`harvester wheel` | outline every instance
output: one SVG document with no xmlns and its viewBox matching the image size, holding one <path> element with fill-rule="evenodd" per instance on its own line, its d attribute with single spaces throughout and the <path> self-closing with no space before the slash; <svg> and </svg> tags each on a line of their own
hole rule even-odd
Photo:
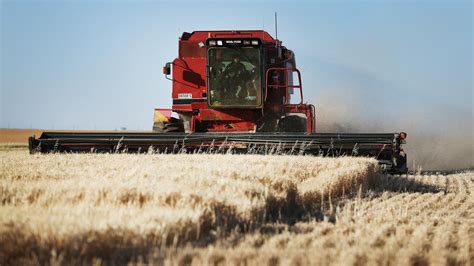
<svg viewBox="0 0 474 266">
<path fill-rule="evenodd" d="M 302 117 L 294 115 L 290 115 L 292 116 L 286 116 L 282 118 L 278 121 L 278 131 L 281 132 L 306 132 L 306 119 Z"/>
<path fill-rule="evenodd" d="M 278 123 L 279 115 L 273 112 L 269 112 L 263 116 L 258 122 L 257 120 L 257 131 L 260 132 L 277 132 L 278 130 Z"/>
</svg>

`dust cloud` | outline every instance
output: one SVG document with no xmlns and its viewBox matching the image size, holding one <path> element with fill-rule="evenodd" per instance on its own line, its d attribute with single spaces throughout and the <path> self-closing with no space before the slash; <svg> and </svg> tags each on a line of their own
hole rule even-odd
<svg viewBox="0 0 474 266">
<path fill-rule="evenodd" d="M 408 155 L 409 167 L 413 170 L 445 170 L 474 169 L 473 150 L 473 117 L 471 110 L 461 110 L 455 106 L 435 106 L 426 104 L 418 106 L 403 106 L 402 102 L 399 107 L 393 108 L 394 104 L 390 105 L 379 103 L 368 103 L 368 99 L 362 99 L 350 93 L 342 93 L 334 92 L 320 95 L 312 101 L 316 107 L 316 132 L 364 133 L 391 132 L 407 132 L 408 137 L 404 149 Z"/>
</svg>

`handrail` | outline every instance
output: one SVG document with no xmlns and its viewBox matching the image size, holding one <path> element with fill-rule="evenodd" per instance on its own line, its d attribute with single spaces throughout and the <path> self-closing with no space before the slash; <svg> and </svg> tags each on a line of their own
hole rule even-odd
<svg viewBox="0 0 474 266">
<path fill-rule="evenodd" d="M 286 95 L 285 100 L 285 105 L 288 105 L 288 88 L 299 88 L 300 92 L 301 99 L 299 104 L 303 104 L 303 93 L 301 79 L 301 74 L 299 70 L 295 68 L 281 68 L 273 67 L 275 68 L 271 68 L 267 69 L 265 76 L 266 76 L 265 85 L 265 101 L 267 100 L 268 92 L 268 87 L 270 86 L 276 88 L 285 88 Z M 277 70 L 284 71 L 286 75 L 290 70 L 292 72 L 290 73 L 297 72 L 298 78 L 298 84 L 300 85 L 289 85 L 288 83 L 288 79 L 289 78 L 285 77 L 285 84 L 269 84 L 269 77 L 270 71 L 274 71 Z"/>
</svg>

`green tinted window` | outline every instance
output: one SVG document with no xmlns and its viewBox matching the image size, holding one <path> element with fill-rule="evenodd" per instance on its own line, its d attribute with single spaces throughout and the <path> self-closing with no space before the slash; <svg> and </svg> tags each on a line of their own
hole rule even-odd
<svg viewBox="0 0 474 266">
<path fill-rule="evenodd" d="M 260 58 L 260 52 L 258 48 L 210 48 L 208 52 L 209 77 L 208 84 L 208 95 L 210 103 L 213 107 L 224 106 L 257 106 L 261 105 L 262 92 Z"/>
</svg>

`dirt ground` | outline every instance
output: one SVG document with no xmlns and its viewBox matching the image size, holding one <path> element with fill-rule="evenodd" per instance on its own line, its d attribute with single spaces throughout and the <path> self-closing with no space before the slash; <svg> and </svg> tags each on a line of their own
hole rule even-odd
<svg viewBox="0 0 474 266">
<path fill-rule="evenodd" d="M 43 131 L 44 130 L 36 129 L 0 129 L 0 143 L 5 144 L 27 144 L 28 142 L 28 137 L 33 135 L 40 136 Z"/>
</svg>

